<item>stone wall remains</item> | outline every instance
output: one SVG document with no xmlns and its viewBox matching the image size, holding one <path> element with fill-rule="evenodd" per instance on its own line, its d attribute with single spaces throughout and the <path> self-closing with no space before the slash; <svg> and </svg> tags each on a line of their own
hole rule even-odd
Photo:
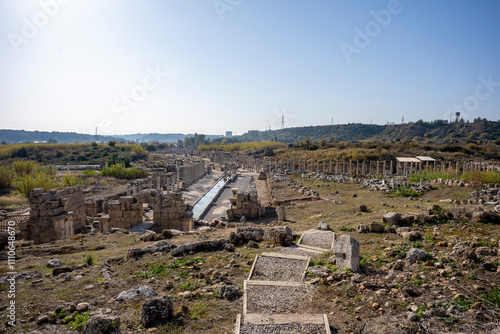
<svg viewBox="0 0 500 334">
<path fill-rule="evenodd" d="M 86 206 L 82 186 L 75 186 L 56 191 L 52 190 L 44 194 L 42 188 L 33 189 L 30 195 L 29 201 L 31 209 L 30 216 L 26 231 L 26 238 L 33 241 L 38 244 L 66 238 L 80 232 L 85 230 Z"/>
</svg>

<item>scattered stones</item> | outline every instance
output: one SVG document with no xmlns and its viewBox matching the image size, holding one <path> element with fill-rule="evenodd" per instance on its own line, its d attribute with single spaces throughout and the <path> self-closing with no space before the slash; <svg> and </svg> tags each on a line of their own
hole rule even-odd
<svg viewBox="0 0 500 334">
<path fill-rule="evenodd" d="M 399 226 L 401 222 L 401 214 L 394 212 L 389 212 L 383 216 L 383 222 L 389 223 L 391 225 L 397 225 Z"/>
<path fill-rule="evenodd" d="M 152 241 L 156 241 L 157 239 L 157 235 L 154 231 L 148 230 L 141 235 L 140 240 L 146 242 Z"/>
<path fill-rule="evenodd" d="M 87 267 L 86 263 L 85 265 L 76 265 L 72 266 L 58 267 L 53 269 L 52 274 L 54 276 L 59 276 L 60 274 L 67 273 L 77 270 L 79 270 L 85 267 Z"/>
<path fill-rule="evenodd" d="M 62 265 L 62 261 L 58 259 L 52 259 L 47 262 L 47 267 L 51 268 L 60 267 Z"/>
<path fill-rule="evenodd" d="M 370 227 L 367 225 L 362 224 L 358 225 L 356 229 L 357 229 L 357 232 L 362 233 L 366 233 L 370 232 Z"/>
<path fill-rule="evenodd" d="M 283 227 L 277 227 L 269 229 L 266 229 L 264 235 L 264 240 L 268 241 L 272 241 L 275 245 L 280 246 L 289 246 L 292 244 L 293 240 L 293 234 L 291 229 L 287 226 Z"/>
<path fill-rule="evenodd" d="M 158 252 L 162 252 L 165 253 L 170 251 L 171 247 L 168 243 L 162 240 L 155 243 L 147 246 L 140 249 L 129 249 L 127 252 L 127 259 L 136 259 L 136 260 L 140 258 L 146 254 L 150 254 Z"/>
<path fill-rule="evenodd" d="M 153 327 L 164 324 L 173 319 L 174 313 L 174 305 L 172 296 L 165 296 L 161 297 L 150 299 L 146 301 L 141 305 L 140 312 L 140 322 L 144 327 L 148 328 Z"/>
<path fill-rule="evenodd" d="M 116 331 L 120 326 L 120 318 L 116 316 L 107 315 L 101 314 L 98 314 L 91 316 L 89 320 L 84 325 L 82 333 L 85 334 L 94 334 L 111 333 Z"/>
<path fill-rule="evenodd" d="M 90 309 L 90 304 L 86 302 L 81 302 L 83 303 L 78 303 L 76 306 L 76 311 L 81 312 L 88 311 L 86 310 Z"/>
<path fill-rule="evenodd" d="M 418 261 L 420 261 L 424 259 L 429 256 L 429 252 L 428 254 L 426 251 L 416 248 L 411 248 L 408 252 L 406 256 L 406 261 L 410 264 L 412 264 Z"/>
<path fill-rule="evenodd" d="M 370 222 L 369 228 L 370 232 L 375 233 L 383 233 L 384 231 L 384 226 L 381 224 L 376 222 L 372 222 L 371 224 Z"/>
<path fill-rule="evenodd" d="M 400 233 L 400 235 L 404 240 L 413 241 L 420 240 L 423 238 L 423 234 L 419 232 L 415 231 L 411 231 L 409 232 L 404 232 Z"/>
<path fill-rule="evenodd" d="M 327 231 L 331 230 L 330 225 L 325 222 L 321 221 L 322 222 L 318 223 L 317 228 L 322 231 Z"/>
<path fill-rule="evenodd" d="M 233 300 L 241 296 L 242 292 L 240 288 L 235 286 L 229 285 L 220 285 L 218 293 L 220 298 L 228 300 Z"/>
<path fill-rule="evenodd" d="M 259 248 L 259 244 L 252 240 L 251 240 L 247 243 L 247 247 L 250 248 Z"/>
<path fill-rule="evenodd" d="M 116 298 L 117 301 L 123 301 L 131 299 L 140 296 L 148 297 L 152 297 L 156 296 L 156 294 L 153 289 L 149 286 L 145 285 L 141 286 L 137 289 L 133 289 L 120 292 L 120 293 Z"/>
<path fill-rule="evenodd" d="M 225 239 L 216 239 L 212 240 L 196 242 L 180 245 L 171 251 L 172 256 L 181 256 L 187 253 L 192 252 L 194 253 L 204 251 L 212 251 L 216 249 L 222 249 L 228 241 Z"/>
<path fill-rule="evenodd" d="M 363 206 L 362 204 L 359 208 L 361 212 L 368 212 L 368 208 L 367 206 L 363 204 Z"/>
</svg>

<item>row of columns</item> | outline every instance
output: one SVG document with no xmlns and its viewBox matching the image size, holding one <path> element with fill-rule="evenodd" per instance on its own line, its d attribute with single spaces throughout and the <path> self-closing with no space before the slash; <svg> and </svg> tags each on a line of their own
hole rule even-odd
<svg viewBox="0 0 500 334">
<path fill-rule="evenodd" d="M 418 172 L 422 170 L 439 170 L 457 174 L 472 171 L 498 170 L 500 168 L 494 164 L 478 162 L 450 163 L 441 162 L 439 165 L 437 161 L 427 162 L 421 162 L 375 161 L 338 161 L 317 161 L 301 159 L 277 160 L 262 160 L 254 158 L 242 160 L 241 164 L 243 168 L 260 172 L 266 170 L 288 170 L 293 173 L 308 172 L 325 172 L 337 174 L 385 175 L 390 175 L 394 174 L 401 175 L 407 175 Z"/>
</svg>

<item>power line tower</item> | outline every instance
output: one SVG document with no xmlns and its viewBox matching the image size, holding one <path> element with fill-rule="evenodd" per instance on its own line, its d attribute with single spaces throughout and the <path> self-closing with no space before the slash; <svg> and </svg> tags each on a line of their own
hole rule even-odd
<svg viewBox="0 0 500 334">
<path fill-rule="evenodd" d="M 95 135 L 97 136 L 98 135 L 97 128 L 96 126 L 95 128 Z"/>
<path fill-rule="evenodd" d="M 282 115 L 281 125 L 281 129 L 284 129 L 284 115 Z"/>
</svg>

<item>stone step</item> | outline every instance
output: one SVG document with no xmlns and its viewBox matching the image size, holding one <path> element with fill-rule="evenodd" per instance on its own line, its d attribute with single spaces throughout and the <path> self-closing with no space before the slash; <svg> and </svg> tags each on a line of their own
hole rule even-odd
<svg viewBox="0 0 500 334">
<path fill-rule="evenodd" d="M 295 245 L 297 246 L 293 246 L 287 247 L 279 251 L 279 254 L 287 255 L 291 255 L 302 256 L 316 259 L 317 258 L 318 258 L 323 254 L 329 250 L 320 250 L 312 248 L 305 246 Z"/>
<path fill-rule="evenodd" d="M 308 265 L 309 265 L 310 258 L 306 256 L 291 255 L 275 253 L 262 253 L 261 255 L 256 256 L 253 265 L 249 274 L 248 280 L 282 281 L 297 282 L 301 282 L 304 280 Z"/>
<path fill-rule="evenodd" d="M 235 332 L 236 334 L 259 333 L 297 333 L 308 333 L 331 334 L 328 320 L 326 314 L 293 314 L 293 316 L 287 315 L 250 314 L 246 314 L 242 317 L 239 313 L 237 317 Z"/>
<path fill-rule="evenodd" d="M 291 282 L 263 281 L 254 281 L 244 280 L 243 311 L 244 314 L 250 313 L 277 314 L 288 314 L 299 313 L 306 310 L 307 304 L 311 301 L 307 285 L 305 283 Z"/>
<path fill-rule="evenodd" d="M 299 246 L 308 246 L 309 248 L 313 248 L 321 251 L 322 250 L 325 252 L 333 250 L 333 246 L 335 239 L 335 234 L 330 231 L 306 230 L 302 235 L 298 243 Z"/>
</svg>

